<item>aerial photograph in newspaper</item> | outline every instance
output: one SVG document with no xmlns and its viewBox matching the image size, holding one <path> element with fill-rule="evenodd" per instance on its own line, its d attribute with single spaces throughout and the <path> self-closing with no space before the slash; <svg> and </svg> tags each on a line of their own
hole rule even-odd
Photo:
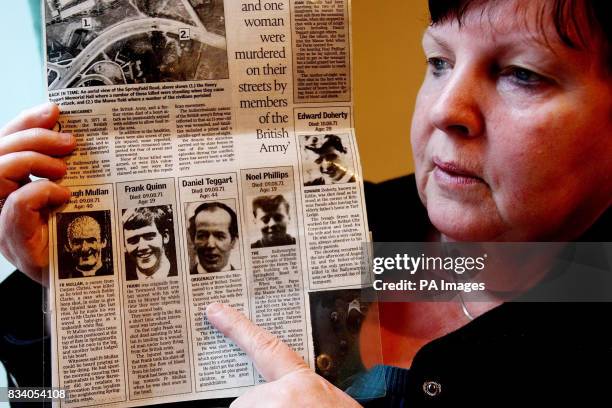
<svg viewBox="0 0 612 408">
<path fill-rule="evenodd" d="M 223 0 L 45 0 L 46 17 L 47 79 L 49 89 L 57 89 L 110 85 L 185 81 L 190 80 L 220 79 L 229 77 L 225 33 L 225 20 Z"/>
</svg>

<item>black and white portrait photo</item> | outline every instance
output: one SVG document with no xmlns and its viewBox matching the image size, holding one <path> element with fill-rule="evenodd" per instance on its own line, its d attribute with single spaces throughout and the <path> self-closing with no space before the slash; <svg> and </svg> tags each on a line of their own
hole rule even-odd
<svg viewBox="0 0 612 408">
<path fill-rule="evenodd" d="M 356 181 L 353 162 L 348 135 L 324 134 L 326 135 L 306 135 L 300 137 L 301 152 L 304 182 L 305 186 L 351 183 Z"/>
<path fill-rule="evenodd" d="M 135 280 L 148 281 L 164 279 L 168 277 L 177 276 L 177 264 L 172 209 L 171 205 L 156 206 L 125 209 L 122 212 L 123 243 L 124 245 L 126 280 Z"/>
<path fill-rule="evenodd" d="M 218 201 L 196 202 L 186 204 L 185 209 L 187 232 L 188 252 L 190 264 L 190 273 L 195 275 L 216 272 L 221 272 L 241 269 L 239 234 L 239 223 L 234 200 L 220 200 Z"/>
<path fill-rule="evenodd" d="M 90 212 L 57 213 L 57 248 L 59 268 L 59 279 L 78 278 L 84 278 L 98 276 L 113 275 L 111 228 L 110 211 L 88 211 Z"/>
<path fill-rule="evenodd" d="M 293 225 L 292 208 L 289 200 L 281 193 L 276 195 L 265 195 L 254 197 L 251 204 L 255 234 L 259 238 L 251 243 L 251 248 L 261 248 L 296 244 L 296 238 L 289 233 L 294 229 Z"/>
<path fill-rule="evenodd" d="M 224 0 L 47 0 L 43 3 L 45 13 L 48 87 L 52 89 L 112 85 L 188 81 L 229 78 L 226 46 Z"/>
</svg>

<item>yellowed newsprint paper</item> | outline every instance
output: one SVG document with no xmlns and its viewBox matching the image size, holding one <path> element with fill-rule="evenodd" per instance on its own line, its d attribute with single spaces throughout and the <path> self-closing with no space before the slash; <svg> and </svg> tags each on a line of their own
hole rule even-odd
<svg viewBox="0 0 612 408">
<path fill-rule="evenodd" d="M 54 385 L 68 390 L 69 398 L 56 404 L 64 407 L 91 406 L 127 407 L 179 401 L 238 396 L 263 380 L 244 353 L 212 328 L 203 315 L 206 305 L 215 301 L 230 304 L 286 342 L 310 364 L 333 381 L 341 381 L 337 358 L 356 342 L 355 331 L 342 326 L 342 316 L 364 314 L 367 306 L 359 303 L 355 289 L 361 286 L 362 244 L 368 239 L 361 166 L 354 131 L 351 55 L 350 0 L 43 0 L 48 98 L 62 109 L 57 129 L 77 135 L 78 147 L 68 161 L 68 174 L 62 182 L 72 190 L 72 200 L 50 217 L 50 273 Z M 327 351 L 340 332 L 345 334 L 342 353 Z M 336 313 L 333 328 L 329 322 L 330 313 Z"/>
</svg>

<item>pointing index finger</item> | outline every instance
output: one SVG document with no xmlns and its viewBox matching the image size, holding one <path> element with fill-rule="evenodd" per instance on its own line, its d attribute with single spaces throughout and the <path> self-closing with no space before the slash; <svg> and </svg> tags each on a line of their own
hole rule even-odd
<svg viewBox="0 0 612 408">
<path fill-rule="evenodd" d="M 251 358 L 257 369 L 267 381 L 274 381 L 294 371 L 309 368 L 300 356 L 278 338 L 264 329 L 254 324 L 245 316 L 234 308 L 214 302 L 208 306 L 206 310 L 207 317 L 213 326 L 235 343 Z"/>
</svg>

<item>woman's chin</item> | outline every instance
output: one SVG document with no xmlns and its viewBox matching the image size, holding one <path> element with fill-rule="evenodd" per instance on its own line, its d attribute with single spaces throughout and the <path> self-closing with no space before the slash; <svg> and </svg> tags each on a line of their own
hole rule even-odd
<svg viewBox="0 0 612 408">
<path fill-rule="evenodd" d="M 451 206 L 447 205 L 428 205 L 427 208 L 430 220 L 433 225 L 436 229 L 446 240 L 457 241 L 469 241 L 476 242 L 499 241 L 504 235 L 504 231 L 503 224 L 498 216 L 489 213 L 483 208 L 466 208 L 460 205 Z"/>
</svg>

